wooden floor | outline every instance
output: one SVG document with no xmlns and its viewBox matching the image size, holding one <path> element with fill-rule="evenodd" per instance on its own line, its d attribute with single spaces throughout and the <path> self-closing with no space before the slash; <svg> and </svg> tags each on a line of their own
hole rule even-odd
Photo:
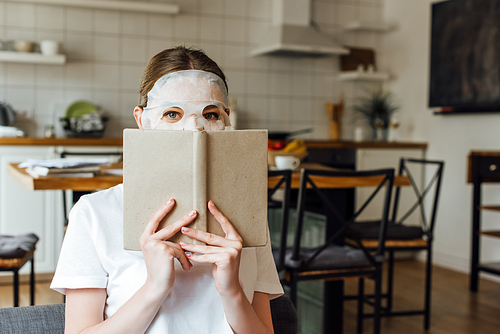
<svg viewBox="0 0 500 334">
<path fill-rule="evenodd" d="M 431 327 L 429 331 L 423 330 L 423 316 L 413 316 L 382 318 L 382 333 L 395 333 L 414 334 L 420 333 L 439 334 L 457 334 L 500 333 L 500 284 L 485 280 L 480 280 L 480 289 L 478 293 L 470 293 L 468 289 L 469 279 L 467 275 L 439 267 L 434 266 L 433 273 L 431 319 Z M 423 308 L 424 297 L 424 263 L 413 261 L 397 261 L 395 267 L 395 296 L 393 304 L 394 310 L 407 310 Z M 344 326 L 344 333 L 356 333 L 356 301 L 347 301 L 345 305 Z M 346 281 L 345 288 L 347 293 L 355 294 L 357 287 L 357 281 Z M 372 322 L 369 318 L 364 321 L 364 333 L 372 333 Z M 370 307 L 365 307 L 366 311 L 371 311 Z"/>
<path fill-rule="evenodd" d="M 421 333 L 438 334 L 451 333 L 455 334 L 500 333 L 500 284 L 484 280 L 480 281 L 480 291 L 475 294 L 468 292 L 468 276 L 463 274 L 434 266 L 431 329 L 427 332 L 423 330 L 423 316 L 416 316 L 385 318 L 382 321 L 382 333 L 407 334 Z M 416 261 L 398 261 L 396 265 L 394 309 L 402 309 L 419 308 L 423 303 L 423 281 L 424 265 Z M 36 304 L 54 304 L 63 302 L 62 295 L 49 289 L 49 282 L 36 284 Z M 344 334 L 355 333 L 356 301 L 348 301 L 345 303 Z M 12 307 L 12 286 L 0 286 L 0 307 Z M 26 284 L 21 286 L 21 306 L 29 305 L 29 286 Z M 346 293 L 354 293 L 356 289 L 356 281 L 346 281 Z M 364 333 L 372 333 L 371 320 L 365 320 L 365 328 Z"/>
</svg>

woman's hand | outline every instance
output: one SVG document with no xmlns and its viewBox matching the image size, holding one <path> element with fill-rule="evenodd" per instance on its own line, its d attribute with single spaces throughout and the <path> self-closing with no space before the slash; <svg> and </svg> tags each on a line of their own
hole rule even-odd
<svg viewBox="0 0 500 334">
<path fill-rule="evenodd" d="M 192 261 L 202 263 L 213 263 L 213 275 L 217 289 L 221 296 L 228 295 L 234 295 L 242 290 L 239 281 L 239 270 L 242 245 L 242 239 L 226 217 L 218 210 L 212 201 L 209 201 L 208 208 L 211 213 L 219 223 L 225 233 L 224 237 L 194 229 L 185 227 L 181 229 L 182 233 L 192 238 L 206 243 L 206 246 L 200 245 L 189 244 L 182 242 L 180 244 L 183 250 L 198 254 L 186 254 Z"/>
<path fill-rule="evenodd" d="M 171 199 L 157 211 L 151 217 L 140 239 L 140 243 L 147 269 L 147 276 L 146 285 L 152 287 L 155 292 L 167 296 L 175 281 L 174 259 L 178 260 L 185 271 L 189 270 L 192 266 L 184 251 L 179 244 L 168 241 L 167 240 L 174 236 L 182 227 L 191 223 L 196 218 L 196 212 L 194 210 L 176 222 L 157 231 L 159 224 L 166 214 L 170 212 L 175 203 L 175 199 Z"/>
</svg>

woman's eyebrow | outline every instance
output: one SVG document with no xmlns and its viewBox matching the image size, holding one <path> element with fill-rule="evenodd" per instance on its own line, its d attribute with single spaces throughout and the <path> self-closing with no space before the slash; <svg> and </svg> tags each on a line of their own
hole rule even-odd
<svg viewBox="0 0 500 334">
<path fill-rule="evenodd" d="M 220 109 L 215 105 L 209 105 L 207 106 L 202 110 L 205 111 L 213 109 Z"/>
</svg>

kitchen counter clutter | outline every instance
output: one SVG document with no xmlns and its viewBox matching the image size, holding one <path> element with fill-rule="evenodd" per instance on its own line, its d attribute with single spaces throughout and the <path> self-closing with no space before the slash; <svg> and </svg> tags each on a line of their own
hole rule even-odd
<svg viewBox="0 0 500 334">
<path fill-rule="evenodd" d="M 93 146 L 122 146 L 122 138 L 47 138 L 25 137 L 4 137 L 0 139 L 0 145 L 56 145 L 84 146 L 88 145 Z M 309 141 L 306 140 L 305 143 L 308 148 L 346 148 L 350 149 L 371 148 L 376 148 L 383 149 L 387 148 L 398 149 L 427 149 L 427 143 L 423 142 L 394 142 L 372 141 L 361 142 L 347 141 L 317 140 Z"/>
</svg>

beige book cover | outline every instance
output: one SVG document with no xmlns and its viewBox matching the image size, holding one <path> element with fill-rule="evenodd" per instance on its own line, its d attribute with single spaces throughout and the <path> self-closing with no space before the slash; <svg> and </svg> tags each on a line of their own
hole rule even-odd
<svg viewBox="0 0 500 334">
<path fill-rule="evenodd" d="M 125 129 L 124 134 L 124 173 L 123 177 L 124 189 L 124 248 L 130 250 L 140 250 L 139 239 L 151 215 L 172 197 L 177 201 L 175 207 L 162 222 L 161 227 L 176 221 L 193 209 L 197 210 L 198 216 L 190 227 L 223 236 L 224 234 L 219 224 L 207 209 L 207 200 L 212 200 L 221 211 L 231 222 L 242 238 L 244 247 L 265 246 L 267 238 L 267 130 L 186 131 Z M 178 233 L 172 241 L 199 242 Z"/>
</svg>

